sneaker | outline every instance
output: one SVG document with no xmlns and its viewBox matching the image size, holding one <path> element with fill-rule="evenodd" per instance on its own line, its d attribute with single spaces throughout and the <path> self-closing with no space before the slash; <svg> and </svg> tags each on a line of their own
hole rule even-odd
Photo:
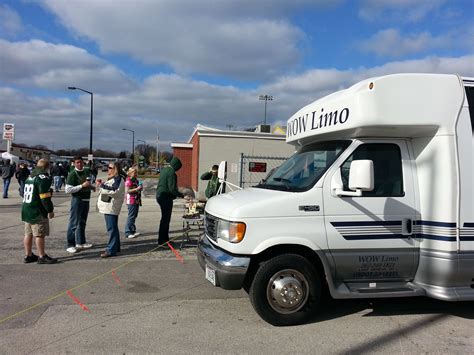
<svg viewBox="0 0 474 355">
<path fill-rule="evenodd" d="M 135 234 L 131 234 L 127 236 L 128 239 L 132 239 L 138 236 L 139 235 L 141 234 L 139 233 L 133 233 Z"/>
<path fill-rule="evenodd" d="M 78 252 L 79 250 L 75 247 L 68 247 L 66 250 L 67 252 L 73 254 Z"/>
<path fill-rule="evenodd" d="M 76 249 L 88 249 L 92 247 L 94 245 L 90 243 L 86 243 L 84 244 L 76 245 Z"/>
<path fill-rule="evenodd" d="M 103 251 L 105 252 L 101 252 L 100 255 L 101 258 L 107 258 L 117 256 L 112 254 L 111 254 L 107 251 Z"/>
<path fill-rule="evenodd" d="M 45 254 L 43 257 L 39 257 L 37 263 L 40 264 L 53 264 L 57 263 L 57 259 L 49 257 L 49 256 Z"/>
<path fill-rule="evenodd" d="M 28 263 L 37 262 L 38 260 L 38 256 L 34 255 L 36 254 L 33 254 L 33 252 L 31 256 L 25 256 L 24 259 L 24 263 Z"/>
</svg>

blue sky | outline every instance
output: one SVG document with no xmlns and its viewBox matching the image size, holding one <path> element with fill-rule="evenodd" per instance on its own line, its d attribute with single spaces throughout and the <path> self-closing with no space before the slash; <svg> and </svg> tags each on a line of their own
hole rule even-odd
<svg viewBox="0 0 474 355">
<path fill-rule="evenodd" d="M 152 143 L 159 131 L 161 149 L 169 149 L 170 142 L 186 142 L 197 123 L 222 129 L 230 124 L 239 129 L 251 127 L 263 120 L 263 102 L 257 99 L 260 94 L 273 95 L 274 100 L 267 105 L 267 122 L 284 125 L 288 117 L 301 107 L 329 93 L 349 86 L 365 78 L 399 72 L 421 72 L 454 73 L 474 78 L 474 2 L 469 0 L 278 0 L 271 1 L 162 0 L 0 0 L 0 122 L 16 123 L 16 142 L 48 145 L 51 149 L 88 147 L 89 95 L 67 90 L 67 86 L 76 86 L 94 92 L 94 147 L 120 151 L 129 147 L 129 137 L 121 128 L 136 129 L 136 138 Z"/>
</svg>

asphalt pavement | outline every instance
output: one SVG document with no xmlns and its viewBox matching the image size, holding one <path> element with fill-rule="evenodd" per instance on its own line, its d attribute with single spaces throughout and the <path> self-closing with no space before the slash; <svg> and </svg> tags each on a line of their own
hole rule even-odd
<svg viewBox="0 0 474 355">
<path fill-rule="evenodd" d="M 191 231 L 191 237 L 180 249 L 183 227 L 184 200 L 175 200 L 170 236 L 178 242 L 175 250 L 157 245 L 157 230 L 161 214 L 153 195 L 145 196 L 137 221 L 139 237 L 130 240 L 122 238 L 122 253 L 117 257 L 106 259 L 98 257 L 108 240 L 103 217 L 95 209 L 95 193 L 91 205 L 86 232 L 88 242 L 95 244 L 92 249 L 71 255 L 65 251 L 66 232 L 69 214 L 70 198 L 63 191 L 53 195 L 56 216 L 51 222 L 51 234 L 46 241 L 47 253 L 61 261 L 55 265 L 23 264 L 23 224 L 20 219 L 21 202 L 15 181 L 11 187 L 10 199 L 0 201 L 0 354 L 46 353 L 51 354 L 75 353 L 80 354 L 115 353 L 184 353 L 255 354 L 306 353 L 310 354 L 391 353 L 409 354 L 428 353 L 472 353 L 474 349 L 474 308 L 472 303 L 447 303 L 425 298 L 343 301 L 329 301 L 311 323 L 294 327 L 273 327 L 262 321 L 254 311 L 244 291 L 225 291 L 208 284 L 196 260 L 195 247 L 201 231 Z M 125 205 L 118 220 L 122 231 L 126 218 Z"/>
</svg>

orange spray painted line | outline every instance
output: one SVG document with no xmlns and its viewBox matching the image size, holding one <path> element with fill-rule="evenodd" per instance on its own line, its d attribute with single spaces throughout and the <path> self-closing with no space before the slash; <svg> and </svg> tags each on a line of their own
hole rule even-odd
<svg viewBox="0 0 474 355">
<path fill-rule="evenodd" d="M 121 287 L 123 287 L 123 285 L 120 279 L 115 272 L 115 271 L 114 269 L 111 273 L 116 283 Z"/>
<path fill-rule="evenodd" d="M 184 260 L 183 258 L 176 249 L 174 249 L 172 245 L 168 242 L 167 243 L 167 244 L 171 250 L 172 250 L 176 257 L 178 261 L 182 264 L 184 264 Z"/>
<path fill-rule="evenodd" d="M 75 296 L 74 296 L 70 290 L 68 290 L 67 293 L 68 296 L 77 304 L 85 311 L 90 313 L 90 309 L 85 305 Z"/>
</svg>

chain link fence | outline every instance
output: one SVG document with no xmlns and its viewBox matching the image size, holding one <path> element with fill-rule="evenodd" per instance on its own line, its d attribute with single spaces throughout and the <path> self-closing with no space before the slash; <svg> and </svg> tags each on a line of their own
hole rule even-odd
<svg viewBox="0 0 474 355">
<path fill-rule="evenodd" d="M 245 155 L 241 152 L 240 161 L 240 171 L 239 186 L 243 188 L 254 186 L 261 182 L 264 179 L 275 169 L 288 159 L 288 157 L 264 156 L 257 156 Z"/>
</svg>

